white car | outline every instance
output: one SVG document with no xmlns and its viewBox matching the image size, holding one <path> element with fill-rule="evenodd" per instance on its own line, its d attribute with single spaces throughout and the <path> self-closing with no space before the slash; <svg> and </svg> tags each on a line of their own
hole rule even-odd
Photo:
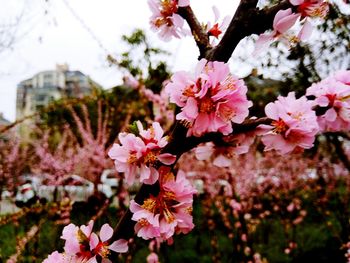
<svg viewBox="0 0 350 263">
<path fill-rule="evenodd" d="M 15 198 L 15 199 L 17 202 L 21 202 L 25 203 L 27 202 L 34 197 L 35 197 L 35 193 L 34 188 L 31 183 L 25 183 L 17 188 L 17 192 Z"/>
<path fill-rule="evenodd" d="M 117 172 L 115 170 L 109 169 L 105 169 L 102 174 L 100 179 L 102 184 L 107 185 L 108 185 L 113 188 L 117 188 L 119 184 L 119 178 L 117 176 Z"/>
<path fill-rule="evenodd" d="M 57 195 L 55 200 L 62 200 L 66 195 L 73 201 L 87 201 L 90 196 L 94 194 L 94 184 L 90 181 L 77 175 L 66 175 L 63 179 L 59 185 L 40 185 L 38 188 L 38 195 L 40 198 L 44 198 L 49 201 L 54 201 L 55 190 Z M 112 196 L 113 192 L 111 186 L 103 184 L 98 184 L 98 191 L 104 193 L 108 198 Z"/>
</svg>

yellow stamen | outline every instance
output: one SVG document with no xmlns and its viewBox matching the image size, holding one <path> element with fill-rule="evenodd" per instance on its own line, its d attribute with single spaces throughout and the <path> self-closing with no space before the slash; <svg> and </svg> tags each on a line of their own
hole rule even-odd
<svg viewBox="0 0 350 263">
<path fill-rule="evenodd" d="M 211 99 L 212 98 L 207 97 L 203 97 L 205 98 L 201 99 L 199 106 L 199 111 L 203 113 L 210 113 L 215 109 L 215 105 Z"/>
<path fill-rule="evenodd" d="M 174 215 L 172 214 L 170 210 L 166 207 L 165 206 L 163 213 L 165 218 L 167 222 L 168 223 L 172 223 L 175 219 Z"/>
<path fill-rule="evenodd" d="M 146 210 L 151 211 L 149 212 L 154 212 L 154 209 L 156 205 L 156 200 L 155 200 L 151 198 L 147 198 L 149 199 L 144 200 L 143 204 L 144 205 L 140 206 Z"/>
<path fill-rule="evenodd" d="M 144 158 L 144 162 L 147 166 L 151 166 L 152 165 L 157 161 L 157 157 L 153 152 L 149 152 L 149 154 L 148 152 Z"/>
<path fill-rule="evenodd" d="M 281 134 L 279 133 L 284 133 L 288 128 L 284 121 L 280 119 L 277 121 L 272 121 L 272 125 L 275 126 L 274 130 L 272 130 L 276 133 Z"/>
<path fill-rule="evenodd" d="M 138 222 L 140 225 L 144 227 L 144 226 L 148 226 L 149 224 L 149 223 L 145 218 L 141 218 L 143 219 L 138 220 Z"/>
</svg>

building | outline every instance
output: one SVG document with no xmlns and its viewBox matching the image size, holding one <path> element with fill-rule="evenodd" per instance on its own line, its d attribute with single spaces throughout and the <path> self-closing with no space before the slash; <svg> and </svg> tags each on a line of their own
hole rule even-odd
<svg viewBox="0 0 350 263">
<path fill-rule="evenodd" d="M 48 105 L 52 101 L 63 98 L 78 97 L 82 97 L 91 93 L 93 86 L 101 87 L 90 79 L 90 78 L 79 71 L 70 71 L 67 64 L 62 65 L 57 65 L 55 70 L 44 71 L 38 73 L 31 78 L 23 81 L 18 84 L 17 89 L 16 114 L 16 119 L 21 119 L 27 116 L 29 116 Z"/>
</svg>

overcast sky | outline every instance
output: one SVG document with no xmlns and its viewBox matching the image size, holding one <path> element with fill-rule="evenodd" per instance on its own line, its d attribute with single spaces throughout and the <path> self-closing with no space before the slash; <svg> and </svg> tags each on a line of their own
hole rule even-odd
<svg viewBox="0 0 350 263">
<path fill-rule="evenodd" d="M 130 0 L 126 1 L 114 0 L 0 0 L 0 42 L 9 35 L 1 35 L 1 26 L 12 24 L 17 24 L 13 31 L 18 38 L 12 48 L 0 53 L 0 112 L 4 113 L 5 117 L 13 121 L 15 117 L 16 86 L 21 81 L 31 77 L 40 71 L 54 69 L 57 63 L 68 63 L 71 70 L 79 70 L 86 74 L 106 88 L 111 87 L 121 82 L 121 76 L 116 68 L 109 68 L 105 60 L 106 53 L 116 54 L 121 52 L 120 36 L 124 34 L 128 34 L 135 28 L 148 29 L 150 13 L 146 0 Z M 157 38 L 155 33 L 150 31 L 149 36 L 155 45 L 165 48 L 174 54 L 169 61 L 170 65 L 173 70 L 183 69 L 188 70 L 192 69 L 198 56 L 198 52 L 191 38 L 171 41 L 165 45 Z M 233 13 L 239 0 L 191 0 L 191 5 L 201 22 L 213 21 L 214 17 L 211 6 L 215 4 L 223 16 Z M 75 17 L 70 8 L 70 7 L 75 11 Z"/>
</svg>

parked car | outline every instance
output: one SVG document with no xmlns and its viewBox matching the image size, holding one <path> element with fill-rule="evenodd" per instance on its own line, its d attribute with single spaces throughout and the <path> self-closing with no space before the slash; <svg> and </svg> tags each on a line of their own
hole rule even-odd
<svg viewBox="0 0 350 263">
<path fill-rule="evenodd" d="M 38 198 L 34 189 L 33 185 L 29 183 L 24 183 L 26 184 L 20 185 L 17 189 L 17 190 L 15 198 L 15 202 L 16 206 L 21 208 L 22 207 L 26 206 L 30 206 L 38 201 Z"/>
<path fill-rule="evenodd" d="M 54 201 L 54 196 L 56 193 L 56 200 L 60 200 L 64 197 L 68 197 L 74 201 L 87 201 L 90 196 L 94 194 L 94 184 L 90 181 L 77 175 L 67 175 L 61 181 L 59 185 L 47 185 L 43 184 L 39 186 L 38 190 L 38 194 L 39 198 L 44 198 L 48 201 Z M 107 184 L 99 184 L 97 190 L 106 195 L 107 199 L 113 195 L 113 191 L 111 186 Z"/>
<path fill-rule="evenodd" d="M 100 180 L 102 184 L 108 185 L 112 187 L 113 188 L 117 188 L 119 184 L 119 177 L 118 179 L 116 170 L 112 169 L 107 169 L 102 172 Z"/>
</svg>

